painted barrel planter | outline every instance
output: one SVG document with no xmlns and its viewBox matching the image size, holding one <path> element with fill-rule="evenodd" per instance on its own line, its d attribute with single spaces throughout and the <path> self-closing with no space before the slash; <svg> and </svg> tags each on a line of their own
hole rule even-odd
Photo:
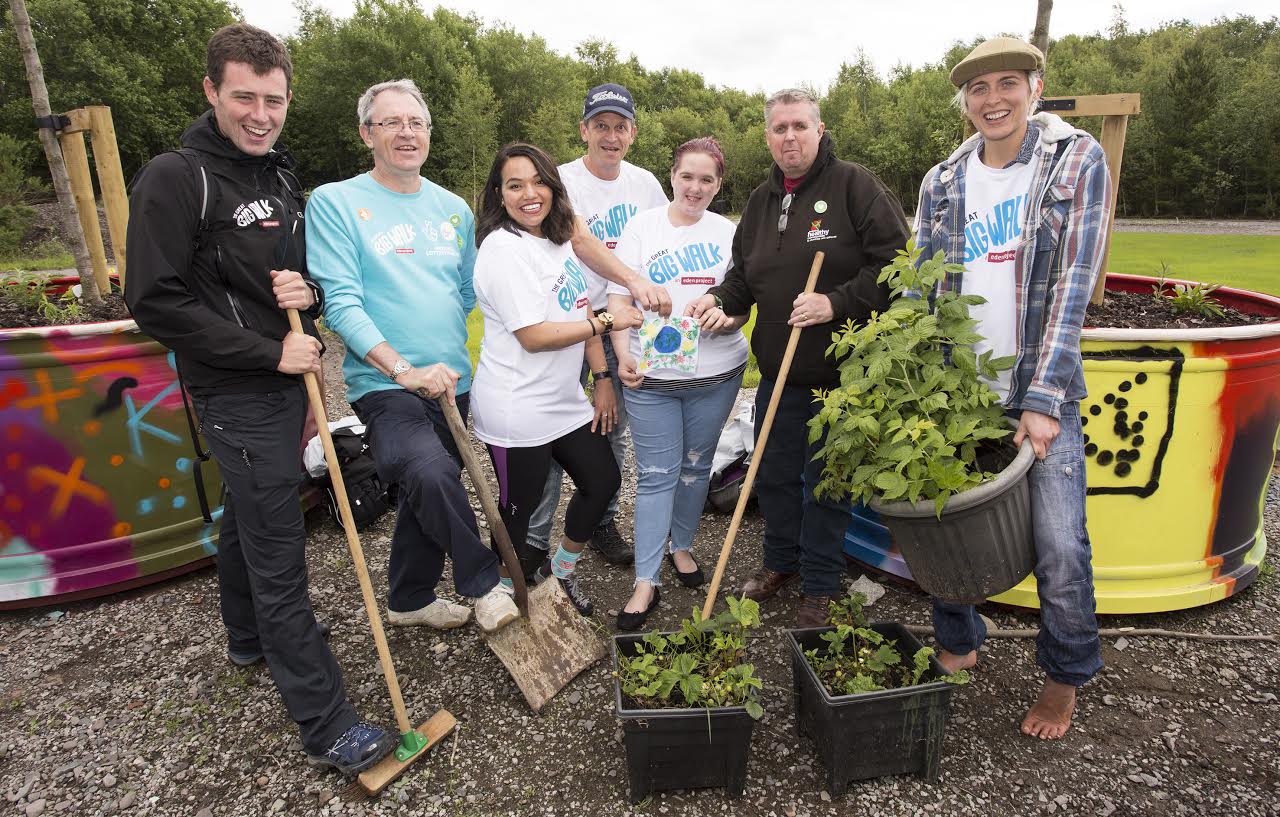
<svg viewBox="0 0 1280 817">
<path fill-rule="evenodd" d="M 205 565 L 216 550 L 220 480 L 213 460 L 201 467 L 215 522 L 208 525 L 202 517 L 193 476 L 193 450 L 172 355 L 129 320 L 67 326 L 0 329 L 0 608 L 51 603 L 109 593 Z"/>
<path fill-rule="evenodd" d="M 1262 513 L 1280 431 L 1280 298 L 1223 287 L 1214 296 L 1229 307 L 1279 319 L 1268 324 L 1214 329 L 1085 329 L 1081 346 L 1089 397 L 1082 403 L 1089 487 L 1086 510 L 1091 540 L 1098 612 L 1115 614 L 1168 611 L 1213 603 L 1244 589 L 1255 579 L 1266 549 Z M 846 536 L 845 551 L 854 560 L 909 580 L 911 576 L 886 531 L 869 509 L 856 509 Z M 1027 607 L 1038 606 L 1034 576 L 992 600 Z M 1108 274 L 1107 290 L 1150 293 L 1155 278 Z"/>
</svg>

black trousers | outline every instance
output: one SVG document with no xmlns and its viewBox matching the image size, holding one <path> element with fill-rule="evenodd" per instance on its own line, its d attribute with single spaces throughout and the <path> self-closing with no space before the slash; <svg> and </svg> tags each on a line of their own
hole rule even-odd
<svg viewBox="0 0 1280 817">
<path fill-rule="evenodd" d="M 585 542 L 590 538 L 620 486 L 620 473 L 607 437 L 592 432 L 588 423 L 551 442 L 540 446 L 506 448 L 492 445 L 488 447 L 500 488 L 499 509 L 527 577 L 546 559 L 547 552 L 529 545 L 527 539 L 529 521 L 543 494 L 553 459 L 573 479 L 575 491 L 566 510 L 564 533 L 573 542 Z"/>
<path fill-rule="evenodd" d="M 389 562 L 389 608 L 402 613 L 420 609 L 436 600 L 435 588 L 442 576 L 446 558 L 452 559 L 455 590 L 462 596 L 478 598 L 494 588 L 499 581 L 497 556 L 479 538 L 476 517 L 460 478 L 462 462 L 437 401 L 397 388 L 368 393 L 352 404 L 357 415 L 366 423 L 378 473 L 385 483 L 398 485 L 398 509 Z M 457 407 L 465 421 L 468 408 L 468 395 L 457 395 Z"/>
<path fill-rule="evenodd" d="M 226 489 L 217 562 L 221 610 L 231 650 L 250 654 L 260 649 L 289 714 L 298 725 L 306 751 L 321 754 L 359 718 L 347 699 L 341 672 L 317 625 L 309 597 L 303 516 L 298 494 L 301 480 L 300 441 L 307 404 L 302 385 L 282 391 L 247 394 L 218 394 L 194 399 L 203 435 L 217 461 Z"/>
</svg>

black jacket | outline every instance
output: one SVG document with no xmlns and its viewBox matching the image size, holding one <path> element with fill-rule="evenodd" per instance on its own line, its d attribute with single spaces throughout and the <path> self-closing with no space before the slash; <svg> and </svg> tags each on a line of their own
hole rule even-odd
<svg viewBox="0 0 1280 817">
<path fill-rule="evenodd" d="M 888 288 L 875 283 L 880 271 L 906 243 L 910 232 L 898 198 L 868 169 L 835 157 L 830 135 L 823 134 L 814 164 L 794 192 L 785 233 L 778 230 L 784 194 L 782 169 L 773 164 L 769 179 L 752 192 L 737 228 L 732 245 L 732 264 L 722 284 L 709 290 L 723 299 L 726 314 L 746 314 L 753 303 L 758 307 L 751 345 L 763 378 L 776 380 L 791 327 L 787 325 L 794 299 L 803 291 L 815 253 L 820 250 L 826 254 L 815 291 L 829 296 L 835 313 L 833 322 L 803 329 L 787 380 L 789 385 L 822 387 L 839 383 L 838 369 L 825 355 L 832 333 L 848 319 L 864 322 L 872 310 L 883 311 L 888 305 Z"/>
<path fill-rule="evenodd" d="M 127 243 L 128 272 L 125 290 L 126 303 L 140 328 L 176 353 L 183 380 L 192 393 L 274 391 L 298 383 L 298 377 L 277 372 L 284 336 L 290 330 L 285 313 L 276 306 L 269 270 L 294 269 L 306 275 L 301 196 L 288 153 L 278 149 L 262 157 L 247 156 L 219 132 L 211 109 L 195 121 L 181 137 L 185 150 L 158 155 L 137 174 L 132 185 Z M 312 317 L 319 314 L 322 296 L 318 286 L 312 285 L 318 302 L 302 320 L 307 333 L 316 334 Z M 200 168 L 208 182 L 204 224 L 200 217 L 205 190 Z"/>
</svg>

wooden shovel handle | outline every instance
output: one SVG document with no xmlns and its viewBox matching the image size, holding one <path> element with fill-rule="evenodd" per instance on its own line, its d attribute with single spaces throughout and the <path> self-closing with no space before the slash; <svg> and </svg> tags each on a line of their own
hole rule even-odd
<svg viewBox="0 0 1280 817">
<path fill-rule="evenodd" d="M 528 618 L 528 593 L 523 570 L 484 473 L 471 446 L 471 440 L 457 407 L 442 396 L 438 401 L 482 507 L 484 514 L 498 547 L 500 557 L 512 581 L 516 604 L 523 617 Z"/>
<path fill-rule="evenodd" d="M 312 413 L 316 421 L 323 448 L 329 476 L 364 601 L 366 611 L 391 699 L 398 727 L 402 735 L 413 729 L 408 717 L 382 624 L 377 603 L 334 446 L 328 424 L 324 401 L 316 374 L 306 371 L 304 378 Z M 305 335 L 297 309 L 289 308 L 287 314 L 291 331 Z"/>
<path fill-rule="evenodd" d="M 703 619 L 710 618 L 727 563 L 741 523 L 758 468 L 762 460 L 768 438 L 802 329 L 800 326 L 792 326 L 780 367 L 760 429 L 749 468 L 743 482 L 733 516 L 713 576 L 702 611 Z M 809 295 L 814 292 L 825 255 L 821 250 L 815 254 L 804 292 Z"/>
</svg>

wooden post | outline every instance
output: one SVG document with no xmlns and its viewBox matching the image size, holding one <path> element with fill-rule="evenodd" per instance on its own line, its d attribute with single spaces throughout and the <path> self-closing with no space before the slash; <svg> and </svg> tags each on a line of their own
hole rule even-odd
<svg viewBox="0 0 1280 817">
<path fill-rule="evenodd" d="M 1101 271 L 1095 284 L 1091 299 L 1091 303 L 1102 304 L 1105 291 L 1105 280 L 1119 188 L 1119 182 L 1127 129 L 1128 115 L 1108 115 L 1103 117 L 1103 126 L 1100 141 L 1101 146 L 1104 151 L 1112 185 L 1106 234 L 1103 250 Z"/>
<path fill-rule="evenodd" d="M 1084 116 L 1103 116 L 1103 126 L 1099 143 L 1104 152 L 1112 183 L 1111 199 L 1108 203 L 1108 215 L 1106 232 L 1104 239 L 1101 269 L 1091 297 L 1091 303 L 1103 303 L 1110 244 L 1118 198 L 1119 183 L 1127 128 L 1128 116 L 1140 114 L 1140 95 L 1135 93 L 1116 94 L 1075 97 L 1050 97 L 1043 100 L 1043 110 L 1051 111 L 1065 118 Z"/>
<path fill-rule="evenodd" d="M 96 169 L 107 220 L 120 289 L 124 289 L 126 270 L 126 238 L 129 212 L 128 201 L 111 111 L 108 106 L 86 106 L 90 119 L 92 144 Z"/>
<path fill-rule="evenodd" d="M 67 129 L 60 133 L 59 139 L 84 239 L 89 253 L 93 274 L 100 294 L 110 292 L 105 254 L 83 132 Z"/>
<path fill-rule="evenodd" d="M 76 208 L 66 168 L 56 135 L 57 127 L 41 126 L 39 132 L 62 214 L 64 233 L 70 237 L 82 288 L 81 298 L 86 303 L 95 304 L 100 301 L 100 291 L 92 271 L 88 251 L 76 212 Z M 47 121 L 52 114 L 42 68 L 36 48 L 30 20 L 24 0 L 9 0 L 16 35 L 18 39 L 31 91 L 34 111 L 37 118 Z"/>
</svg>

